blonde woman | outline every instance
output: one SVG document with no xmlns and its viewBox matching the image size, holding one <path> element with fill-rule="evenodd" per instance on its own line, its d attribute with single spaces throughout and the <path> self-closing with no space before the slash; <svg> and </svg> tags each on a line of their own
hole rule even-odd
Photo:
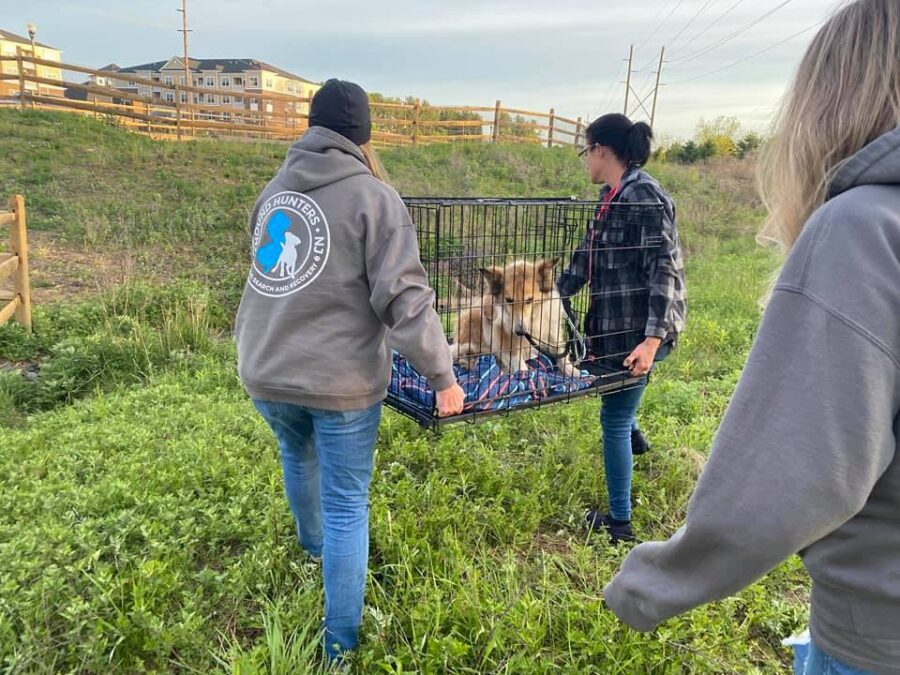
<svg viewBox="0 0 900 675">
<path fill-rule="evenodd" d="M 258 411 L 270 426 L 280 447 L 285 489 L 301 546 L 313 559 L 322 561 L 325 593 L 324 640 L 330 661 L 356 646 L 361 621 L 368 554 L 368 501 L 377 432 L 391 369 L 391 354 L 385 334 L 431 382 L 440 416 L 460 413 L 465 395 L 455 379 L 444 334 L 420 259 L 415 232 L 402 199 L 382 179 L 382 170 L 371 144 L 370 109 L 366 92 L 357 84 L 331 79 L 316 94 L 311 104 L 309 130 L 289 150 L 284 164 L 259 197 L 251 217 L 253 259 L 236 321 L 239 374 Z"/>
<path fill-rule="evenodd" d="M 900 0 L 859 0 L 842 6 L 814 38 L 787 95 L 761 173 L 769 217 L 762 236 L 778 241 L 789 255 L 770 297 L 753 349 L 689 506 L 686 525 L 667 541 L 636 546 L 606 590 L 606 603 L 622 620 L 638 630 L 649 630 L 665 619 L 741 590 L 799 551 L 812 580 L 809 654 L 794 666 L 799 673 L 900 673 L 900 290 Z"/>
</svg>

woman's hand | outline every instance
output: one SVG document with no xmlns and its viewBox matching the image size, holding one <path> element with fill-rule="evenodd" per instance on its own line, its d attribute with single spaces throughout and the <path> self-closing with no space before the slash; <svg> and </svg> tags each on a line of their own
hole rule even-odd
<svg viewBox="0 0 900 675">
<path fill-rule="evenodd" d="M 625 360 L 623 365 L 630 370 L 631 375 L 635 377 L 640 377 L 647 374 L 650 370 L 654 362 L 655 357 L 662 340 L 655 337 L 647 337 Z"/>
<path fill-rule="evenodd" d="M 446 417 L 462 413 L 465 396 L 463 389 L 457 383 L 450 387 L 436 393 L 436 405 L 439 417 Z"/>
</svg>

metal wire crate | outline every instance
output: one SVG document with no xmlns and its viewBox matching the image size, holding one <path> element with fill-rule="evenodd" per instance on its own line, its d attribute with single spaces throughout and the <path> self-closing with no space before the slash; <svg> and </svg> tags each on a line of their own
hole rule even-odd
<svg viewBox="0 0 900 675">
<path fill-rule="evenodd" d="M 652 203 L 608 204 L 600 214 L 597 202 L 560 198 L 516 199 L 404 198 L 416 228 L 421 257 L 435 295 L 435 308 L 441 318 L 459 382 L 468 393 L 463 414 L 442 420 L 435 415 L 433 395 L 423 377 L 396 352 L 387 405 L 429 427 L 486 417 L 628 388 L 638 383 L 622 365 L 624 358 L 643 340 L 649 305 L 649 279 L 661 244 L 662 204 Z M 578 250 L 595 260 L 581 290 L 568 298 L 560 297 L 556 283 Z"/>
</svg>

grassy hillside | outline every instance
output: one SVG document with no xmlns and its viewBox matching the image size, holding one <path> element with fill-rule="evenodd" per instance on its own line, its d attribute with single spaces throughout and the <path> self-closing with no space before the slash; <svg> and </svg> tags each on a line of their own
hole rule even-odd
<svg viewBox="0 0 900 675">
<path fill-rule="evenodd" d="M 15 162 L 0 177 L 0 193 L 24 191 L 30 206 L 38 300 L 33 337 L 10 325 L 0 328 L 0 452 L 0 663 L 7 672 L 311 672 L 320 667 L 314 644 L 321 608 L 319 570 L 302 561 L 281 487 L 277 448 L 239 386 L 228 332 L 245 271 L 247 215 L 257 192 L 282 161 L 285 145 L 224 143 L 160 144 L 73 116 L 0 111 L 0 133 Z M 790 658 L 778 641 L 805 623 L 806 580 L 796 559 L 740 595 L 669 622 L 648 636 L 632 632 L 604 609 L 600 593 L 628 550 L 585 539 L 580 514 L 604 495 L 596 401 L 586 400 L 430 435 L 394 413 L 385 415 L 373 484 L 371 574 L 362 643 L 353 665 L 354 672 L 575 673 L 785 672 Z M 656 448 L 636 462 L 636 527 L 647 539 L 669 536 L 683 521 L 685 506 L 759 322 L 757 300 L 776 261 L 751 243 L 760 216 L 746 165 L 727 163 L 712 168 L 652 167 L 675 196 L 689 260 L 690 322 L 680 349 L 661 367 L 645 400 L 641 420 Z M 573 151 L 481 145 L 389 150 L 382 155 L 394 182 L 405 194 L 533 195 L 592 194 Z"/>
</svg>

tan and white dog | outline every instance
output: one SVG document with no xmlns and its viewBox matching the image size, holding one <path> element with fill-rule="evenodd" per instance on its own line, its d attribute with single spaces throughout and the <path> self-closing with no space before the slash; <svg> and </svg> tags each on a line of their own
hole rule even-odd
<svg viewBox="0 0 900 675">
<path fill-rule="evenodd" d="M 481 297 L 473 293 L 460 312 L 451 351 L 454 361 L 468 364 L 470 368 L 478 355 L 493 354 L 498 360 L 502 369 L 508 372 L 527 371 L 526 360 L 537 356 L 537 351 L 524 335 L 528 333 L 543 350 L 552 354 L 561 354 L 566 350 L 565 316 L 561 299 L 554 282 L 554 270 L 559 258 L 534 262 L 518 260 L 501 267 L 497 266 L 480 269 L 487 290 Z M 567 377 L 579 376 L 579 372 L 568 358 L 562 358 L 557 365 Z"/>
</svg>

